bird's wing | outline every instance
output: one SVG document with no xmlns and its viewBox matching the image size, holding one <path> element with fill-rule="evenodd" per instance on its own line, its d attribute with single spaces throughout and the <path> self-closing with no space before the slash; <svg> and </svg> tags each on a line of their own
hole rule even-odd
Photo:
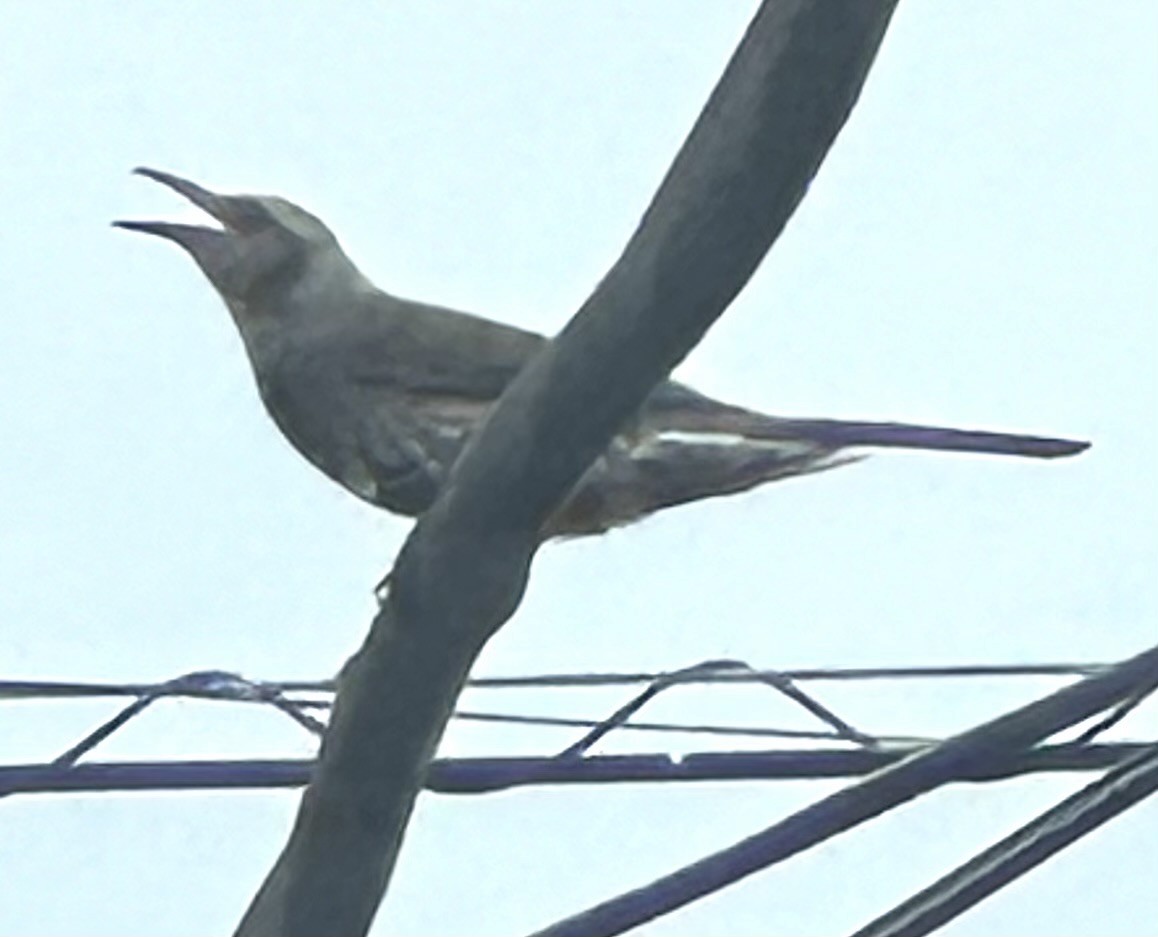
<svg viewBox="0 0 1158 937">
<path fill-rule="evenodd" d="M 339 351 L 348 377 L 358 383 L 433 396 L 457 397 L 472 401 L 491 402 L 549 341 L 544 335 L 445 307 L 405 300 L 377 291 L 366 295 L 362 308 L 357 311 L 360 327 L 340 330 L 336 335 L 338 342 L 352 336 L 357 343 Z M 661 409 L 686 408 L 702 410 L 723 405 L 675 381 L 663 381 L 648 399 Z"/>
<path fill-rule="evenodd" d="M 340 357 L 347 380 L 409 399 L 435 424 L 472 424 L 548 341 L 542 335 L 461 312 L 375 293 L 367 295 L 365 308 L 357 311 L 363 327 L 340 332 L 342 342 L 357 342 L 342 349 Z M 676 382 L 667 380 L 656 387 L 643 408 L 643 424 L 650 433 L 673 431 L 737 435 L 753 440 L 799 440 L 834 450 L 854 446 L 947 450 L 1050 458 L 1078 453 L 1089 443 L 1057 438 L 899 423 L 773 417 L 723 403 Z"/>
<path fill-rule="evenodd" d="M 343 350 L 342 358 L 348 379 L 358 384 L 388 388 L 398 393 L 424 397 L 492 403 L 548 340 L 542 335 L 450 309 L 373 294 L 359 314 L 364 327 L 345 333 L 356 337 L 356 343 Z"/>
<path fill-rule="evenodd" d="M 261 375 L 261 395 L 268 411 L 294 447 L 321 471 L 364 500 L 403 515 L 414 516 L 425 510 L 434 500 L 469 433 L 470 421 L 443 418 L 413 404 L 408 395 L 394 393 L 387 387 L 359 385 L 346 380 L 309 350 L 288 356 Z"/>
</svg>

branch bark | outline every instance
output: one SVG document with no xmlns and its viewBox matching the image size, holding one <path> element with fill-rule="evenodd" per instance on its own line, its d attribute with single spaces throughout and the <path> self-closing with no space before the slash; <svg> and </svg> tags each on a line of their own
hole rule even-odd
<svg viewBox="0 0 1158 937">
<path fill-rule="evenodd" d="M 655 385 L 686 355 L 744 285 L 792 213 L 856 100 L 897 0 L 861 0 L 854 4 L 817 0 L 765 0 L 620 259 L 557 339 L 514 381 L 460 461 L 439 500 L 417 523 L 395 564 L 388 596 L 362 649 L 347 663 L 319 761 L 287 844 L 238 928 L 243 937 L 350 935 L 366 933 L 388 884 L 414 802 L 460 690 L 479 651 L 520 602 L 543 523 Z"/>
</svg>

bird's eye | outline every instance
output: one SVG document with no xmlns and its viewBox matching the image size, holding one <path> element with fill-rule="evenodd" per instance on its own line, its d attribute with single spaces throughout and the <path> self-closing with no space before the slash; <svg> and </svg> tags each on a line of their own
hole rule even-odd
<svg viewBox="0 0 1158 937">
<path fill-rule="evenodd" d="M 256 233 L 270 226 L 274 220 L 268 207 L 259 200 L 247 198 L 237 198 L 231 206 L 229 222 L 231 226 L 241 233 Z"/>
</svg>

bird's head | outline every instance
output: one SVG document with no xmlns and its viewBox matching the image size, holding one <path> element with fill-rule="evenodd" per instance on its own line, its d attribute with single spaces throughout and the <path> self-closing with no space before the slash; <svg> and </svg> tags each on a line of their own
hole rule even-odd
<svg viewBox="0 0 1158 937">
<path fill-rule="evenodd" d="M 175 242 L 190 254 L 240 321 L 283 303 L 303 288 L 324 288 L 331 277 L 360 277 L 341 250 L 334 235 L 319 218 L 283 198 L 271 196 L 217 194 L 183 178 L 154 169 L 139 168 L 134 171 L 177 192 L 214 219 L 220 227 L 160 221 L 115 221 L 115 227 L 156 235 Z"/>
</svg>

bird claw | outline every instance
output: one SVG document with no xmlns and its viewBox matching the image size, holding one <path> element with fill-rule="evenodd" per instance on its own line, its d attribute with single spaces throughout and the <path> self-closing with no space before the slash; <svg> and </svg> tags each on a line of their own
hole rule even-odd
<svg viewBox="0 0 1158 937">
<path fill-rule="evenodd" d="M 374 587 L 374 595 L 380 608 L 385 605 L 387 599 L 389 594 L 389 588 L 393 572 L 391 569 Z"/>
</svg>

